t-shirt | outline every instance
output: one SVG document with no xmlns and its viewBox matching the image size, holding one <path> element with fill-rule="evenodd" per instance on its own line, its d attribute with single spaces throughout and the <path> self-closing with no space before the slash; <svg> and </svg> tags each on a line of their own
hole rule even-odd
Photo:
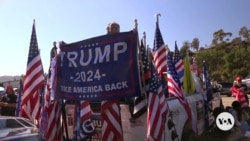
<svg viewBox="0 0 250 141">
<path fill-rule="evenodd" d="M 6 107 L 2 106 L 1 113 L 1 115 L 8 116 L 15 116 L 15 112 L 16 108 L 12 107 Z M 5 102 L 9 104 L 16 103 L 17 99 L 17 96 L 14 94 L 5 94 L 7 95 L 2 98 L 2 102 Z"/>
</svg>

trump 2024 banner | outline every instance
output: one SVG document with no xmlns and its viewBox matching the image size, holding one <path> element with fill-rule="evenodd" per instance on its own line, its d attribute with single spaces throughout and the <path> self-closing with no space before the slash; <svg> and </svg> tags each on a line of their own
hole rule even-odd
<svg viewBox="0 0 250 141">
<path fill-rule="evenodd" d="M 138 59 L 138 50 L 137 46 L 138 42 L 138 38 L 137 33 L 132 32 L 124 32 L 115 34 L 100 36 L 69 44 L 60 45 L 60 53 L 57 57 L 57 64 L 55 76 L 55 85 L 56 89 L 55 94 L 55 99 L 61 98 L 71 100 L 84 100 L 95 101 L 115 99 L 120 99 L 126 97 L 132 97 L 140 95 L 141 93 Z"/>
</svg>

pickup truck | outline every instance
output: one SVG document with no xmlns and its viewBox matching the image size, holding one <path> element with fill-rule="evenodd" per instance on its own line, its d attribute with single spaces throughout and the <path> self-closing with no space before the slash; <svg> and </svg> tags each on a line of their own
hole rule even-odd
<svg viewBox="0 0 250 141">
<path fill-rule="evenodd" d="M 173 141 L 177 139 L 177 137 L 179 141 L 191 140 L 200 136 L 201 135 L 210 128 L 214 126 L 215 120 L 213 116 L 213 110 L 217 107 L 222 107 L 222 101 L 219 93 L 214 91 L 213 95 L 213 99 L 209 103 L 211 111 L 209 113 L 209 128 L 205 125 L 205 103 L 204 99 L 206 96 L 203 89 L 203 83 L 201 78 L 194 73 L 193 72 L 193 76 L 196 90 L 195 93 L 187 95 L 186 96 L 191 108 L 194 117 L 197 122 L 198 133 L 196 135 L 192 130 L 189 122 L 188 121 L 188 117 L 186 112 L 183 106 L 178 99 L 172 97 L 166 98 L 167 103 L 169 107 L 168 113 L 165 126 L 165 133 L 166 141 Z M 139 117 L 131 120 L 131 115 L 129 109 L 130 108 L 128 103 L 120 103 L 121 112 L 121 116 L 123 133 L 124 141 L 142 141 L 146 140 L 146 135 L 147 135 L 146 131 L 147 111 Z M 100 103 L 96 102 L 96 103 L 91 102 L 91 106 L 93 113 L 92 119 L 96 130 L 95 134 L 92 136 L 91 141 L 101 141 L 102 125 L 101 117 L 100 112 Z M 69 119 L 69 116 L 74 116 L 74 112 L 72 107 L 69 107 L 73 105 L 66 105 L 66 111 L 67 119 Z M 67 124 L 72 126 L 68 126 L 69 136 L 71 138 L 73 137 L 73 123 Z"/>
</svg>

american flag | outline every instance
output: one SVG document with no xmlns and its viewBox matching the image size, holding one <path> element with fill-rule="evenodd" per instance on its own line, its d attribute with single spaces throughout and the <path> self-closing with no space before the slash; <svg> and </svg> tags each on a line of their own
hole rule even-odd
<svg viewBox="0 0 250 141">
<path fill-rule="evenodd" d="M 184 75 L 184 64 L 182 58 L 181 58 L 179 50 L 176 41 L 175 43 L 175 47 L 174 58 L 173 62 L 174 61 L 175 68 L 179 77 L 181 83 L 183 83 Z"/>
<path fill-rule="evenodd" d="M 102 141 L 123 141 L 123 137 L 121 119 L 119 103 L 119 100 L 105 100 L 101 102 L 101 114 L 103 123 L 102 130 Z"/>
<path fill-rule="evenodd" d="M 162 89 L 161 81 L 156 71 L 156 69 L 152 63 L 151 66 L 151 78 L 149 84 L 148 104 L 147 124 L 147 141 L 160 141 L 164 140 L 164 136 L 165 126 L 166 117 L 168 110 L 166 101 L 163 88 Z"/>
<path fill-rule="evenodd" d="M 35 21 L 33 24 L 30 44 L 28 58 L 27 68 L 24 81 L 23 88 L 23 92 L 20 115 L 22 115 L 21 116 L 32 120 L 32 121 L 39 118 L 40 110 L 40 89 L 44 84 L 44 77 L 42 63 L 39 52 L 38 47 L 35 26 Z"/>
<path fill-rule="evenodd" d="M 143 43 L 143 40 L 141 40 L 140 50 L 141 64 L 141 76 L 142 86 L 143 92 L 141 96 L 135 98 L 134 105 L 133 117 L 135 118 L 140 116 L 141 115 L 146 112 L 147 108 L 147 104 L 145 96 L 149 86 L 149 80 L 151 76 L 150 68 L 149 63 L 148 52 L 145 47 Z"/>
<path fill-rule="evenodd" d="M 52 75 L 48 75 L 47 82 L 45 90 L 44 98 L 45 97 L 44 109 L 46 113 L 47 117 L 47 121 L 45 123 L 47 122 L 47 128 L 45 133 L 45 137 L 46 141 L 50 141 L 54 140 L 61 141 L 63 140 L 62 128 L 61 121 L 62 108 L 61 107 L 61 101 L 52 100 L 51 97 L 51 82 L 54 78 L 50 76 L 53 76 L 55 76 L 50 73 L 54 73 L 56 65 L 55 59 L 56 58 L 52 59 L 50 67 L 51 68 L 48 74 L 50 74 Z M 43 117 L 42 115 L 41 117 Z"/>
<path fill-rule="evenodd" d="M 62 114 L 61 105 L 61 101 L 56 101 L 52 100 L 51 92 L 52 86 L 52 80 L 54 79 L 53 74 L 55 73 L 56 61 L 56 51 L 54 47 L 51 51 L 52 52 L 50 58 L 50 64 L 47 76 L 46 77 L 46 83 L 44 86 L 44 102 L 41 109 L 41 113 L 39 121 L 40 122 L 39 125 L 40 130 L 45 137 L 45 140 L 48 141 L 54 140 L 61 141 L 63 140 L 63 135 L 61 121 L 61 112 Z"/>
<path fill-rule="evenodd" d="M 167 54 L 168 50 L 166 45 L 164 43 L 159 27 L 158 20 L 156 23 L 156 27 L 154 41 L 153 53 L 154 63 L 155 63 L 158 74 L 158 75 L 162 76 L 164 71 L 165 73 L 167 70 L 166 62 L 167 60 Z"/>
<path fill-rule="evenodd" d="M 206 126 L 209 126 L 210 122 L 209 124 L 209 111 L 211 110 L 209 104 L 212 99 L 213 94 L 212 89 L 211 83 L 209 75 L 205 61 L 203 61 L 203 79 L 205 86 L 205 95 L 206 93 L 205 100 L 205 118 Z"/>
<path fill-rule="evenodd" d="M 177 72 L 173 63 L 172 56 L 174 54 L 170 53 L 168 54 L 167 63 L 167 69 L 168 67 L 167 74 L 168 88 L 169 94 L 170 96 L 175 97 L 178 99 L 183 106 L 187 112 L 189 120 L 191 120 L 192 124 L 192 127 L 196 134 L 197 132 L 197 125 L 193 118 L 189 103 L 188 102 L 183 92 L 182 86 L 179 79 Z"/>
</svg>

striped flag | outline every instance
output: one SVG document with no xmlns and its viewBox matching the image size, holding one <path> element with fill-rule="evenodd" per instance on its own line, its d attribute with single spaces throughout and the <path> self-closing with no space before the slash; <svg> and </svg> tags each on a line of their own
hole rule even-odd
<svg viewBox="0 0 250 141">
<path fill-rule="evenodd" d="M 51 140 L 63 141 L 63 137 L 61 121 L 62 108 L 61 107 L 61 101 L 52 100 L 51 93 L 51 84 L 54 78 L 52 77 L 55 70 L 56 64 L 55 57 L 51 62 L 49 74 L 52 76 L 48 75 L 46 87 L 44 96 L 45 98 L 44 109 L 48 118 L 44 120 L 48 120 L 44 123 L 47 123 L 47 128 L 45 133 L 45 137 L 46 141 L 53 141 Z"/>
<path fill-rule="evenodd" d="M 161 84 L 161 81 L 156 71 L 156 69 L 152 63 L 151 68 L 151 77 L 149 85 L 148 101 L 148 105 L 147 124 L 147 141 L 161 141 L 165 140 L 164 137 L 165 125 L 166 117 L 168 110 L 166 103 L 166 101 L 163 88 Z"/>
<path fill-rule="evenodd" d="M 149 80 L 151 76 L 150 68 L 149 63 L 148 52 L 145 47 L 143 43 L 143 40 L 141 40 L 140 49 L 141 64 L 142 66 L 140 70 L 141 70 L 140 74 L 141 74 L 142 87 L 143 91 L 142 95 L 138 97 L 136 97 L 134 101 L 134 105 L 133 116 L 131 117 L 135 118 L 139 117 L 141 115 L 146 112 L 147 108 L 147 104 L 145 96 L 149 86 Z"/>
<path fill-rule="evenodd" d="M 168 88 L 169 94 L 170 96 L 175 97 L 178 99 L 185 109 L 188 115 L 189 120 L 191 120 L 192 124 L 192 128 L 196 134 L 197 132 L 197 125 L 192 115 L 192 112 L 189 104 L 183 92 L 183 90 L 177 73 L 175 67 L 173 63 L 172 56 L 174 54 L 170 53 L 168 54 L 167 63 L 167 69 L 168 67 L 167 74 Z"/>
<path fill-rule="evenodd" d="M 156 23 L 156 27 L 154 41 L 153 53 L 154 63 L 155 65 L 159 76 L 161 76 L 164 74 L 162 73 L 167 71 L 167 67 L 166 63 L 167 59 L 167 54 L 168 50 L 166 45 L 165 45 L 161 34 L 161 30 L 160 32 L 158 21 Z"/>
<path fill-rule="evenodd" d="M 174 58 L 173 63 L 174 61 L 175 68 L 179 77 L 181 84 L 183 83 L 184 75 L 184 64 L 182 58 L 181 58 L 179 50 L 176 41 L 175 44 Z"/>
<path fill-rule="evenodd" d="M 80 103 L 80 121 L 82 129 L 81 128 L 80 136 L 81 140 L 86 140 L 90 138 L 94 134 L 95 130 L 94 124 L 93 124 L 91 120 L 92 116 L 92 110 L 91 110 L 89 101 L 83 100 Z"/>
<path fill-rule="evenodd" d="M 18 95 L 17 98 L 17 102 L 15 116 L 18 117 L 19 117 L 20 109 L 21 102 L 21 98 L 23 91 L 23 84 L 22 80 L 20 80 L 19 89 Z"/>
<path fill-rule="evenodd" d="M 102 101 L 101 104 L 101 113 L 103 126 L 102 127 L 102 141 L 123 141 L 123 137 L 121 119 L 119 103 L 119 100 L 109 100 L 107 101 Z"/>
<path fill-rule="evenodd" d="M 32 28 L 32 32 L 30 44 L 28 57 L 27 68 L 23 86 L 23 92 L 20 115 L 22 115 L 21 116 L 32 120 L 32 121 L 39 118 L 40 110 L 40 89 L 44 84 L 44 79 L 42 63 L 40 56 L 40 53 L 39 53 L 37 40 L 35 26 L 35 20 Z"/>
</svg>

